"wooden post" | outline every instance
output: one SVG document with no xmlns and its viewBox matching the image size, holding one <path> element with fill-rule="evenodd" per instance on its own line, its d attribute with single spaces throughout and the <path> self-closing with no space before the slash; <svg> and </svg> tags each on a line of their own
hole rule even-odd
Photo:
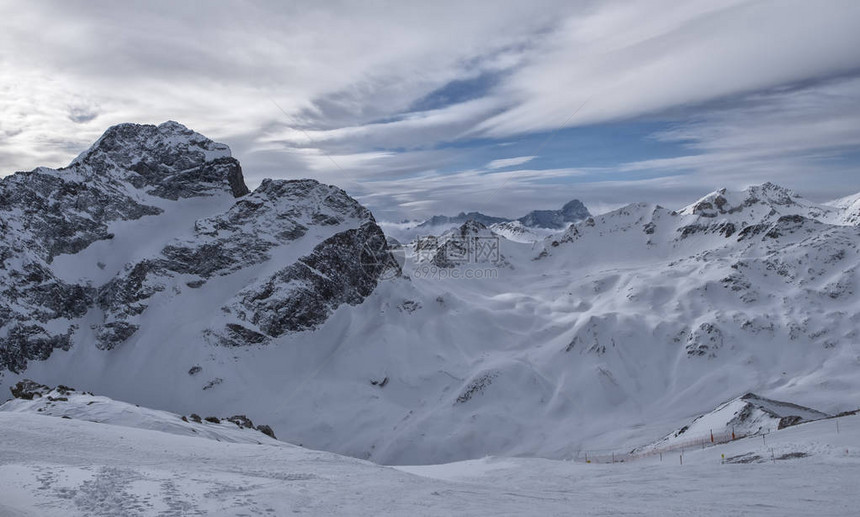
<svg viewBox="0 0 860 517">
<path fill-rule="evenodd" d="M 714 438 L 712 428 L 710 431 L 710 439 L 711 443 L 714 443 Z"/>
<path fill-rule="evenodd" d="M 680 454 L 679 457 L 680 465 L 683 465 L 683 454 Z"/>
<path fill-rule="evenodd" d="M 763 443 L 766 447 L 766 440 L 765 436 L 767 435 L 763 434 L 762 433 Z"/>
<path fill-rule="evenodd" d="M 662 463 L 662 452 L 660 452 L 660 460 Z"/>
<path fill-rule="evenodd" d="M 839 421 L 838 419 L 839 418 L 835 419 L 836 423 L 836 431 L 838 435 L 839 433 Z"/>
</svg>

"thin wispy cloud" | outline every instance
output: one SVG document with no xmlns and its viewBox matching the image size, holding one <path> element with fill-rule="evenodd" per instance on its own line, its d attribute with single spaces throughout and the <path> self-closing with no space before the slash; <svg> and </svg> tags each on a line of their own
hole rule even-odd
<svg viewBox="0 0 860 517">
<path fill-rule="evenodd" d="M 491 170 L 504 168 L 521 165 L 534 159 L 537 156 L 523 156 L 519 157 L 510 158 L 493 160 L 486 165 L 486 168 Z"/>
</svg>

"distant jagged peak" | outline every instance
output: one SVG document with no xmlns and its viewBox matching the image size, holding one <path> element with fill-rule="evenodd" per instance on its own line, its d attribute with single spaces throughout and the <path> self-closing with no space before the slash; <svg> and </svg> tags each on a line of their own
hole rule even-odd
<svg viewBox="0 0 860 517">
<path fill-rule="evenodd" d="M 466 239 L 464 238 L 483 237 L 498 237 L 487 225 L 477 220 L 469 219 L 458 227 L 451 230 L 443 234 L 443 238 L 448 237 Z"/>
<path fill-rule="evenodd" d="M 590 213 L 586 207 L 581 201 L 577 199 L 573 199 L 565 204 L 562 208 L 562 212 L 566 214 L 588 214 L 580 218 L 586 218 Z"/>
<path fill-rule="evenodd" d="M 573 199 L 565 204 L 560 210 L 534 210 L 517 220 L 527 227 L 538 228 L 563 229 L 571 223 L 579 222 L 592 216 L 583 203 L 577 199 Z"/>
<path fill-rule="evenodd" d="M 490 216 L 476 211 L 468 212 L 461 212 L 455 216 L 436 215 L 428 219 L 417 226 L 419 228 L 423 228 L 455 224 L 461 224 L 470 220 L 478 221 L 486 226 L 498 223 L 510 221 L 510 219 L 499 217 Z"/>
<path fill-rule="evenodd" d="M 635 202 L 599 215 L 587 218 L 577 225 L 582 225 L 591 226 L 595 224 L 608 223 L 618 224 L 620 222 L 633 222 L 645 218 L 649 218 L 658 212 L 669 212 L 659 205 L 653 203 L 643 202 Z"/>
<path fill-rule="evenodd" d="M 461 212 L 457 215 L 452 217 L 439 215 L 431 217 L 417 227 L 420 228 L 456 224 L 461 224 L 469 220 L 477 221 L 487 226 L 517 221 L 523 226 L 531 228 L 541 228 L 559 230 L 566 228 L 571 223 L 577 222 L 588 218 L 591 214 L 582 202 L 576 198 L 565 204 L 561 209 L 551 210 L 534 210 L 522 217 L 515 219 L 489 216 L 479 212 Z"/>
<path fill-rule="evenodd" d="M 743 190 L 747 193 L 749 198 L 753 198 L 761 200 L 766 200 L 772 203 L 779 204 L 790 204 L 794 202 L 796 198 L 802 197 L 785 187 L 770 182 L 766 182 L 760 185 L 752 185 Z"/>
</svg>

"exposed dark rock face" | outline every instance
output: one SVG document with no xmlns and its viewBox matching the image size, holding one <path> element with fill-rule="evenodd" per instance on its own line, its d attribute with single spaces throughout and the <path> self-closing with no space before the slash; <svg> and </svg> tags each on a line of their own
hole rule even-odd
<svg viewBox="0 0 860 517">
<path fill-rule="evenodd" d="M 313 329 L 326 320 L 331 313 L 342 304 L 356 305 L 371 293 L 387 267 L 399 267 L 387 247 L 385 235 L 374 222 L 368 221 L 358 228 L 338 233 L 316 246 L 311 254 L 300 259 L 286 268 L 238 293 L 233 302 L 222 309 L 242 323 L 230 323 L 218 336 L 218 341 L 226 346 L 265 342 L 268 337 L 275 337 L 291 332 Z"/>
<path fill-rule="evenodd" d="M 82 317 L 96 304 L 96 288 L 85 284 L 71 284 L 58 279 L 52 271 L 51 264 L 57 255 L 78 253 L 96 241 L 114 238 L 108 225 L 115 221 L 130 221 L 161 214 L 162 209 L 152 205 L 149 196 L 175 199 L 229 192 L 236 196 L 247 193 L 238 163 L 229 156 L 229 149 L 170 121 L 159 126 L 124 124 L 110 128 L 96 144 L 77 158 L 66 168 L 58 170 L 43 168 L 18 173 L 0 180 L 0 291 L 0 369 L 23 370 L 29 359 L 46 359 L 54 348 L 68 349 L 77 325 L 65 323 L 65 330 L 58 332 L 52 322 L 74 320 Z M 112 324 L 98 331 L 100 346 L 124 340 L 132 331 L 130 325 Z M 130 303 L 129 311 L 141 310 L 134 303 L 134 295 L 112 286 L 97 296 L 100 300 L 112 297 Z M 132 283 L 140 282 L 141 270 L 131 270 Z"/>
<path fill-rule="evenodd" d="M 273 439 L 277 439 L 273 431 L 270 426 L 264 424 L 260 424 L 256 429 L 262 433 L 272 438 Z"/>
<path fill-rule="evenodd" d="M 172 279 L 180 275 L 195 275 L 193 288 L 199 287 L 213 276 L 223 276 L 270 259 L 270 250 L 304 237 L 310 226 L 337 226 L 349 220 L 366 220 L 366 229 L 355 234 L 355 239 L 347 238 L 353 230 L 340 233 L 320 245 L 311 256 L 300 260 L 267 281 L 268 289 L 277 290 L 279 282 L 290 282 L 309 272 L 309 266 L 338 254 L 344 259 L 329 268 L 320 262 L 317 271 L 327 271 L 329 281 L 311 285 L 302 298 L 286 304 L 271 303 L 257 308 L 257 319 L 312 320 L 298 314 L 321 311 L 310 325 L 286 325 L 285 330 L 277 330 L 278 325 L 270 326 L 262 332 L 234 323 L 228 324 L 221 333 L 224 342 L 233 345 L 260 344 L 285 332 L 311 329 L 326 319 L 329 313 L 321 307 L 342 304 L 336 283 L 347 282 L 342 287 L 349 293 L 354 270 L 358 270 L 361 282 L 353 286 L 360 289 L 361 295 L 347 296 L 349 303 L 358 303 L 372 291 L 381 272 L 363 266 L 361 254 L 365 247 L 380 243 L 380 254 L 371 260 L 391 261 L 384 237 L 369 211 L 340 189 L 311 180 L 279 181 L 265 180 L 258 189 L 238 202 L 224 214 L 196 221 L 194 238 L 165 247 L 158 257 L 130 265 L 126 272 L 99 290 L 99 307 L 104 311 L 106 324 L 95 327 L 100 348 L 111 348 L 131 335 L 138 327 L 132 322 L 147 309 L 149 298 L 166 289 Z M 278 316 L 261 314 L 266 310 L 296 311 Z M 126 334 L 116 336 L 111 327 L 121 323 Z"/>
<path fill-rule="evenodd" d="M 41 168 L 0 178 L 0 370 L 24 371 L 28 360 L 48 359 L 54 349 L 70 349 L 82 322 L 94 310 L 99 322 L 91 326 L 96 348 L 109 351 L 136 334 L 153 297 L 163 293 L 181 295 L 181 289 L 199 289 L 214 277 L 225 276 L 272 259 L 273 250 L 303 238 L 314 226 L 332 235 L 309 256 L 284 268 L 263 283 L 274 293 L 283 289 L 277 282 L 304 282 L 302 290 L 285 289 L 299 297 L 293 302 L 244 295 L 251 307 L 242 310 L 263 326 L 250 330 L 241 318 L 220 330 L 231 344 L 255 344 L 287 331 L 315 328 L 341 303 L 358 303 L 373 290 L 381 272 L 361 261 L 365 246 L 385 239 L 369 211 L 340 189 L 310 180 L 266 181 L 252 194 L 245 185 L 240 164 L 230 156 L 230 149 L 172 121 L 157 126 L 125 124 L 112 127 L 88 150 L 80 155 L 67 168 L 56 170 Z M 114 239 L 111 224 L 163 214 L 165 207 L 184 206 L 188 199 L 214 196 L 238 200 L 221 212 L 195 220 L 192 233 L 186 231 L 154 254 L 149 251 L 126 265 L 112 278 L 93 283 L 59 276 L 53 267 L 57 255 L 78 253 L 99 240 Z M 388 248 L 383 244 L 369 262 L 388 261 Z M 288 311 L 277 316 L 264 314 L 268 310 Z"/>
<path fill-rule="evenodd" d="M 40 384 L 28 379 L 24 379 L 16 384 L 16 385 L 10 388 L 13 397 L 26 400 L 31 400 L 37 397 L 41 397 L 53 390 L 48 386 Z"/>
<path fill-rule="evenodd" d="M 71 343 L 71 336 L 78 327 L 73 325 L 69 327 L 65 333 L 56 334 L 39 325 L 17 323 L 6 328 L 7 333 L 0 346 L 0 363 L 4 368 L 16 373 L 22 372 L 26 367 L 28 360 L 32 359 L 41 360 L 47 359 L 55 349 L 69 350 Z"/>
<path fill-rule="evenodd" d="M 73 161 L 69 169 L 83 171 L 88 180 L 94 176 L 105 177 L 133 186 L 155 196 L 173 200 L 217 193 L 228 188 L 235 197 L 240 197 L 248 193 L 238 161 L 230 157 L 230 150 L 226 145 L 214 142 L 173 121 L 158 126 L 130 124 L 122 124 L 112 127 L 88 150 Z"/>
<path fill-rule="evenodd" d="M 4 228 L 14 232 L 17 241 L 50 263 L 57 254 L 74 253 L 85 248 L 95 241 L 112 238 L 107 225 L 111 221 L 137 219 L 146 215 L 161 214 L 161 209 L 144 203 L 141 199 L 130 195 L 125 185 L 102 178 L 91 181 L 78 166 L 59 171 L 41 168 L 28 172 L 19 172 L 0 181 L 0 219 Z M 6 241 L 14 248 L 13 242 Z"/>
<path fill-rule="evenodd" d="M 717 352 L 723 345 L 723 337 L 722 333 L 718 327 L 710 323 L 703 323 L 689 334 L 685 348 L 688 356 L 707 356 L 711 358 L 716 357 Z"/>
</svg>

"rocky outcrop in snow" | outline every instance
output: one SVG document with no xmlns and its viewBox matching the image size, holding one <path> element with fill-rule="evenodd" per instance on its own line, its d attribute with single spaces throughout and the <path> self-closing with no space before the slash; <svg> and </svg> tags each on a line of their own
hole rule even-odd
<svg viewBox="0 0 860 517">
<path fill-rule="evenodd" d="M 267 444 L 276 442 L 270 427 L 266 425 L 255 426 L 246 415 L 235 415 L 227 418 L 209 417 L 202 419 L 195 414 L 188 417 L 163 411 L 146 408 L 86 392 L 81 392 L 69 387 L 61 385 L 54 388 L 26 379 L 9 388 L 15 398 L 0 405 L 0 412 L 23 414 L 34 414 L 134 428 L 154 430 L 184 436 L 193 436 L 231 443 Z"/>
</svg>

